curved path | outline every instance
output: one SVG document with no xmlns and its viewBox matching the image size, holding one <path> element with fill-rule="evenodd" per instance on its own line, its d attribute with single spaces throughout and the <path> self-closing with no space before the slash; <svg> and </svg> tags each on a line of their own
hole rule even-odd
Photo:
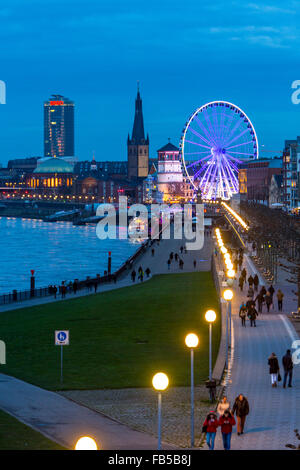
<svg viewBox="0 0 300 470">
<path fill-rule="evenodd" d="M 245 432 L 242 436 L 237 436 L 235 427 L 232 437 L 232 449 L 245 450 L 277 450 L 284 449 L 287 443 L 295 444 L 295 438 L 294 429 L 300 428 L 300 365 L 294 365 L 293 387 L 284 389 L 281 381 L 277 388 L 272 388 L 267 360 L 271 353 L 275 352 L 278 357 L 281 368 L 281 375 L 283 380 L 283 369 L 281 365 L 281 360 L 287 349 L 292 349 L 292 342 L 299 338 L 292 325 L 286 317 L 286 313 L 291 311 L 292 307 L 292 296 L 285 297 L 286 312 L 279 314 L 275 309 L 268 313 L 260 314 L 256 322 L 257 327 L 250 327 L 250 322 L 246 320 L 246 328 L 242 327 L 238 316 L 239 306 L 246 296 L 245 286 L 243 295 L 236 289 L 233 305 L 233 328 L 234 342 L 230 375 L 228 379 L 228 385 L 225 392 L 232 406 L 236 396 L 240 393 L 244 394 L 248 399 L 250 407 L 250 413 L 246 421 Z M 215 448 L 219 450 L 223 448 L 220 430 L 218 430 Z M 254 267 L 251 261 L 246 258 L 245 266 L 247 271 L 247 277 Z M 287 287 L 280 285 L 283 290 L 287 293 Z"/>
</svg>

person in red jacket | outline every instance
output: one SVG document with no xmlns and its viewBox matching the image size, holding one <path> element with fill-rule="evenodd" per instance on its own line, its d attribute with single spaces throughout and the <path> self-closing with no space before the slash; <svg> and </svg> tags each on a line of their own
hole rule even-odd
<svg viewBox="0 0 300 470">
<path fill-rule="evenodd" d="M 203 432 L 206 432 L 206 441 L 208 446 L 210 450 L 214 450 L 214 443 L 216 435 L 217 428 L 219 424 L 218 421 L 217 416 L 214 411 L 211 411 L 207 416 L 203 424 Z"/>
<path fill-rule="evenodd" d="M 231 438 L 232 432 L 232 428 L 236 423 L 234 416 L 231 414 L 229 410 L 225 410 L 224 414 L 219 419 L 219 426 L 221 426 L 222 437 L 223 439 L 224 450 L 230 450 Z"/>
</svg>

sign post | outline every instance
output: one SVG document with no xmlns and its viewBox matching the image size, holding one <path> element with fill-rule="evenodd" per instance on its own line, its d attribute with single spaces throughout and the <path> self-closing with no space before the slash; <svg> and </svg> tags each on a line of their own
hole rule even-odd
<svg viewBox="0 0 300 470">
<path fill-rule="evenodd" d="M 61 385 L 63 382 L 63 346 L 68 345 L 69 345 L 69 330 L 56 330 L 55 333 L 55 345 L 57 345 L 61 347 L 61 372 L 60 377 Z"/>
</svg>

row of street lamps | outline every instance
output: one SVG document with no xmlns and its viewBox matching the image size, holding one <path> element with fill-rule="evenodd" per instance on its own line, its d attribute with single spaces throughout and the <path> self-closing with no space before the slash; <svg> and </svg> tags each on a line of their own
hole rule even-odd
<svg viewBox="0 0 300 470">
<path fill-rule="evenodd" d="M 191 447 L 194 447 L 194 352 L 195 348 L 199 345 L 199 337 L 194 333 L 189 333 L 185 338 L 185 342 L 186 346 L 190 349 L 191 365 L 190 363 L 191 375 L 191 412 L 190 410 L 191 420 L 190 433 Z M 163 372 L 159 372 L 154 375 L 152 380 L 152 384 L 154 388 L 158 393 L 158 450 L 162 449 L 161 448 L 161 418 L 162 396 L 162 391 L 166 390 L 169 384 L 169 380 L 167 375 Z M 216 314 L 214 310 L 208 310 L 205 314 L 205 318 L 209 325 L 209 380 L 212 381 L 212 325 L 216 318 Z"/>
</svg>

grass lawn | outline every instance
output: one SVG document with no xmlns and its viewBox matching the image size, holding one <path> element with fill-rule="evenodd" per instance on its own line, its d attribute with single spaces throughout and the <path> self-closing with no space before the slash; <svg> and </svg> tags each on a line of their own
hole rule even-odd
<svg viewBox="0 0 300 470">
<path fill-rule="evenodd" d="M 195 273 L 162 275 L 156 276 L 148 282 L 110 292 L 23 309 L 1 313 L 0 339 L 5 340 L 7 351 L 7 364 L 1 366 L 1 372 L 12 375 L 31 383 L 53 390 L 140 387 L 151 386 L 152 374 L 158 371 L 164 371 L 169 375 L 170 385 L 188 385 L 190 378 L 190 356 L 184 344 L 184 336 L 191 331 L 198 333 L 200 337 L 200 348 L 195 354 L 195 383 L 206 380 L 208 373 L 208 326 L 204 318 L 205 311 L 210 307 L 218 311 L 217 296 L 210 273 L 199 272 Z M 54 346 L 54 333 L 56 329 L 70 329 L 70 345 L 64 347 L 64 385 L 60 386 L 60 346 Z M 220 314 L 213 327 L 213 352 L 215 361 L 218 350 L 220 337 Z"/>
<path fill-rule="evenodd" d="M 58 444 L 48 439 L 38 432 L 20 422 L 10 415 L 0 410 L 0 450 L 66 450 Z"/>
</svg>

